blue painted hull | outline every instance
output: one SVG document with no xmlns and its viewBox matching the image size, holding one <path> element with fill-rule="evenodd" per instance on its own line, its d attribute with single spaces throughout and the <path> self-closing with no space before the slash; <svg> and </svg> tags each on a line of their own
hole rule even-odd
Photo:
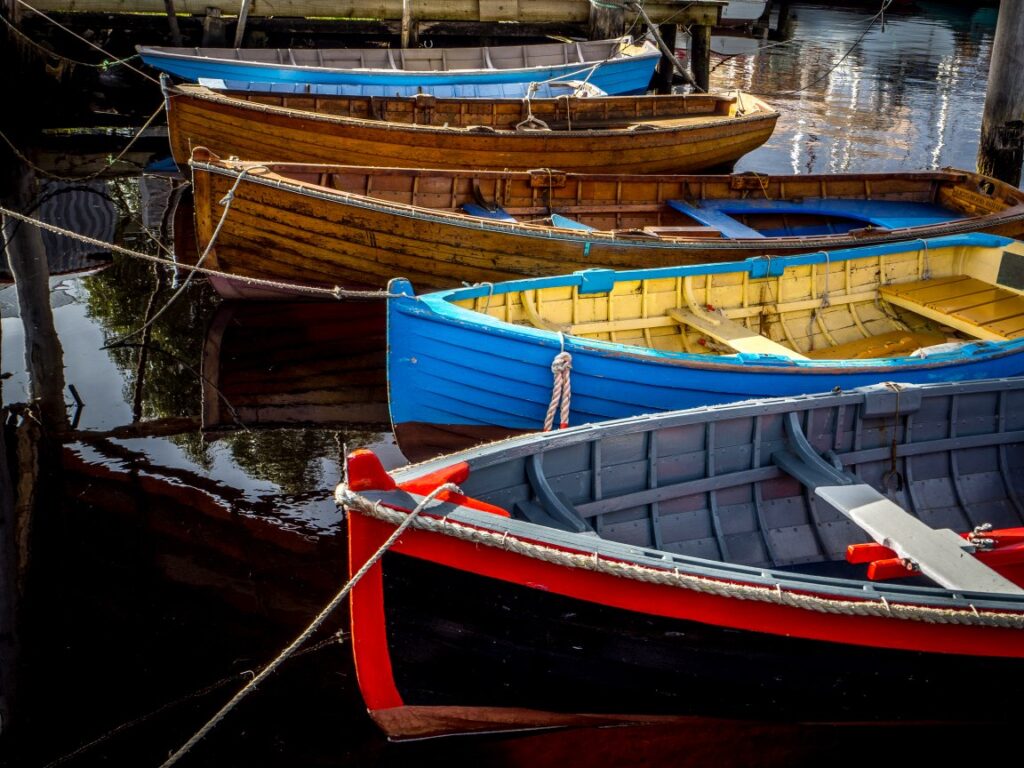
<svg viewBox="0 0 1024 768">
<path fill-rule="evenodd" d="M 351 86 L 370 86 L 381 89 L 381 95 L 401 95 L 411 89 L 441 96 L 460 86 L 472 86 L 479 88 L 490 85 L 519 84 L 525 89 L 530 83 L 560 78 L 580 80 L 586 79 L 591 68 L 575 64 L 526 69 L 502 70 L 475 70 L 440 72 L 346 70 L 312 67 L 280 66 L 215 59 L 172 57 L 151 53 L 141 53 L 141 59 L 148 65 L 186 80 L 210 79 L 268 84 L 287 83 Z M 613 60 L 598 65 L 587 81 L 609 95 L 632 95 L 646 92 L 658 60 L 658 56 L 640 56 Z"/>
<path fill-rule="evenodd" d="M 977 342 L 948 353 L 919 358 L 905 357 L 862 360 L 797 360 L 746 354 L 717 357 L 655 351 L 569 336 L 563 346 L 572 356 L 570 425 L 580 424 L 656 412 L 772 396 L 787 396 L 858 387 L 889 381 L 929 383 L 1024 375 L 1024 339 L 1004 342 Z M 486 295 L 485 287 L 390 299 L 388 315 L 388 369 L 390 414 L 396 430 L 405 424 L 504 428 L 510 430 L 541 430 L 552 393 L 551 363 L 563 343 L 555 333 L 504 323 L 451 305 L 447 298 L 475 291 Z M 698 274 L 709 271 L 737 271 L 742 263 L 628 272 L 633 278 L 655 274 Z M 1013 241 L 994 236 L 966 235 L 930 240 L 931 247 L 953 244 L 993 246 Z M 832 261 L 906 250 L 907 244 L 898 243 L 831 253 Z M 496 285 L 495 291 L 527 289 L 580 280 L 578 275 Z M 824 260 L 821 254 L 773 259 L 778 265 Z M 395 281 L 392 290 L 411 292 L 404 281 Z"/>
<path fill-rule="evenodd" d="M 357 85 L 301 83 L 259 83 L 246 81 L 200 78 L 199 84 L 215 90 L 238 92 L 248 92 L 299 95 L 372 97 L 415 97 L 425 90 L 420 86 L 387 86 L 379 84 L 361 84 Z M 526 96 L 532 84 L 524 82 L 496 83 L 436 85 L 430 87 L 430 94 L 439 99 L 460 98 L 501 99 L 520 99 Z M 531 97 L 540 99 L 574 95 L 572 87 L 545 84 L 536 88 Z"/>
</svg>

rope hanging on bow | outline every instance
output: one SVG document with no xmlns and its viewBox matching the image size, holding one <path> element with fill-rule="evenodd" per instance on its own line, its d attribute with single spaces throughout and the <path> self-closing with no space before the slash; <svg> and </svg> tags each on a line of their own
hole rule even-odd
<svg viewBox="0 0 1024 768">
<path fill-rule="evenodd" d="M 553 427 L 555 411 L 560 409 L 559 429 L 568 428 L 571 395 L 570 376 L 572 365 L 572 356 L 564 350 L 564 338 L 563 340 L 563 348 L 555 357 L 551 365 L 551 369 L 553 376 L 553 387 L 551 400 L 549 404 L 544 423 L 544 431 L 551 431 Z"/>
</svg>

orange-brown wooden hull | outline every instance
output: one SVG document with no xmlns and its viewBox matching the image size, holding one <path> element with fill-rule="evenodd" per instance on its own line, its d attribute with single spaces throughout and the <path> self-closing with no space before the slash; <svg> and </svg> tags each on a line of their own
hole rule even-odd
<svg viewBox="0 0 1024 768">
<path fill-rule="evenodd" d="M 378 197 L 348 193 L 253 168 L 236 187 L 230 209 L 205 265 L 236 278 L 254 278 L 294 285 L 383 288 L 391 277 L 406 276 L 418 290 L 570 272 L 578 269 L 655 267 L 791 253 L 977 230 L 1013 236 L 1024 235 L 1024 205 L 1009 205 L 1000 195 L 1021 194 L 998 186 L 996 198 L 988 198 L 989 214 L 978 201 L 978 218 L 892 231 L 878 230 L 864 236 L 841 236 L 734 239 L 691 237 L 645 237 L 629 231 L 582 232 L 531 224 L 507 224 L 471 217 L 449 207 L 456 187 L 471 188 L 489 199 L 500 191 L 502 201 L 527 211 L 530 195 L 538 192 L 534 182 L 543 175 L 377 169 L 302 168 L 296 171 L 317 176 L 316 170 L 366 173 Z M 540 188 L 542 198 L 605 186 L 621 197 L 646 194 L 641 184 L 649 184 L 651 196 L 683 196 L 686 186 L 729 189 L 731 177 L 569 177 L 562 188 Z M 220 162 L 206 154 L 207 161 L 193 163 L 198 238 L 202 247 L 208 243 L 224 210 L 218 203 L 235 185 L 241 165 Z M 830 183 L 873 188 L 878 195 L 947 195 L 974 179 L 970 174 L 909 174 L 871 177 L 840 177 Z M 402 186 L 420 188 L 419 207 L 400 202 Z M 798 177 L 762 177 L 766 184 L 816 184 L 814 180 L 797 182 Z M 235 297 L 251 297 L 258 289 L 238 283 L 233 286 Z M 421 207 L 431 194 L 440 200 L 435 210 Z"/>
<path fill-rule="evenodd" d="M 643 105 L 645 113 L 632 123 L 640 128 L 528 130 L 495 130 L 482 123 L 479 130 L 352 117 L 264 104 L 222 95 L 203 89 L 170 91 L 166 102 L 172 152 L 179 166 L 185 168 L 195 146 L 204 146 L 225 157 L 388 166 L 495 169 L 548 167 L 574 171 L 646 173 L 689 172 L 728 166 L 769 139 L 779 114 L 751 97 L 761 108 L 740 116 L 716 113 L 658 117 L 656 103 L 635 100 L 667 98 L 676 102 L 685 97 L 619 97 L 602 100 L 617 106 L 616 101 Z M 322 99 L 307 99 L 310 107 L 318 106 Z M 532 114 L 543 112 L 539 105 Z"/>
</svg>

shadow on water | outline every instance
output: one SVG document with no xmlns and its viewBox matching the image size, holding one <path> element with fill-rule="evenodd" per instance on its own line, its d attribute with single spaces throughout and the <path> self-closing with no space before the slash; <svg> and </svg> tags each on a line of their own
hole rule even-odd
<svg viewBox="0 0 1024 768">
<path fill-rule="evenodd" d="M 50 307 L 62 350 L 69 433 L 50 455 L 41 507 L 13 510 L 22 534 L 8 554 L 18 568 L 2 585 L 19 597 L 13 666 L 0 673 L 9 718 L 4 722 L 3 763 L 14 766 L 158 765 L 300 631 L 341 586 L 347 562 L 343 522 L 331 498 L 345 450 L 371 444 L 389 467 L 405 463 L 387 427 L 383 307 L 379 304 L 234 304 L 220 301 L 202 279 L 187 282 L 185 273 L 46 233 L 37 245 L 49 266 Z M 973 167 L 995 13 L 922 2 L 892 15 L 842 61 L 873 10 L 792 3 L 788 43 L 721 60 L 712 75 L 716 89 L 742 88 L 764 96 L 784 110 L 770 143 L 740 161 L 738 170 L 790 172 Z M 951 740 L 948 729 L 806 728 L 757 724 L 619 727 L 388 745 L 367 716 L 356 687 L 342 608 L 314 638 L 182 760 L 181 765 L 404 765 L 412 761 L 509 765 L 798 765 L 943 756 L 973 742 L 966 733 Z M 95 179 L 127 139 L 115 130 L 47 134 L 26 153 L 38 184 L 26 208 L 45 221 L 136 251 L 195 260 L 185 180 L 151 169 L 168 149 L 158 132 Z M 24 435 L 34 391 L 16 292 L 0 273 L 0 373 L 13 484 L 31 457 Z M 13 506 L 0 492 L 0 510 Z"/>
</svg>

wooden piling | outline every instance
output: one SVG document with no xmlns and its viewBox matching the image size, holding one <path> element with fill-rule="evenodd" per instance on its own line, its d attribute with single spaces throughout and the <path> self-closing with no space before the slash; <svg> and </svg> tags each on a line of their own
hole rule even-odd
<svg viewBox="0 0 1024 768">
<path fill-rule="evenodd" d="M 172 44 L 175 46 L 182 46 L 183 42 L 177 18 L 174 0 L 164 0 Z"/>
<path fill-rule="evenodd" d="M 672 90 L 673 77 L 676 73 L 675 52 L 677 32 L 677 26 L 673 24 L 663 24 L 658 27 L 661 38 L 674 55 L 670 58 L 663 53 L 658 65 L 654 77 L 654 87 L 657 94 L 670 94 Z"/>
<path fill-rule="evenodd" d="M 695 26 L 690 29 L 691 37 L 691 59 L 690 66 L 697 89 L 704 92 L 708 92 L 710 85 L 710 76 L 711 28 L 707 26 Z"/>
<path fill-rule="evenodd" d="M 588 36 L 593 40 L 613 38 L 621 36 L 625 30 L 625 7 L 615 7 L 608 3 L 602 4 L 591 4 L 588 31 Z"/>
<path fill-rule="evenodd" d="M 202 47 L 224 47 L 226 41 L 225 26 L 220 9 L 215 7 L 207 7 L 203 22 Z"/>
<path fill-rule="evenodd" d="M 66 431 L 68 424 L 64 396 L 63 350 L 55 327 L 50 301 L 48 262 L 41 230 L 36 227 L 14 221 L 4 220 L 4 230 L 8 263 L 16 285 L 20 313 L 25 331 L 25 347 L 26 365 L 30 378 L 30 390 L 34 404 L 38 406 L 42 427 L 54 434 Z M 25 167 L 11 208 L 26 210 L 34 199 L 35 187 L 35 174 Z"/>
<path fill-rule="evenodd" d="M 1021 181 L 1021 168 L 1024 161 L 1024 0 L 1001 0 L 992 51 L 977 163 L 978 171 L 1016 186 Z"/>
</svg>

